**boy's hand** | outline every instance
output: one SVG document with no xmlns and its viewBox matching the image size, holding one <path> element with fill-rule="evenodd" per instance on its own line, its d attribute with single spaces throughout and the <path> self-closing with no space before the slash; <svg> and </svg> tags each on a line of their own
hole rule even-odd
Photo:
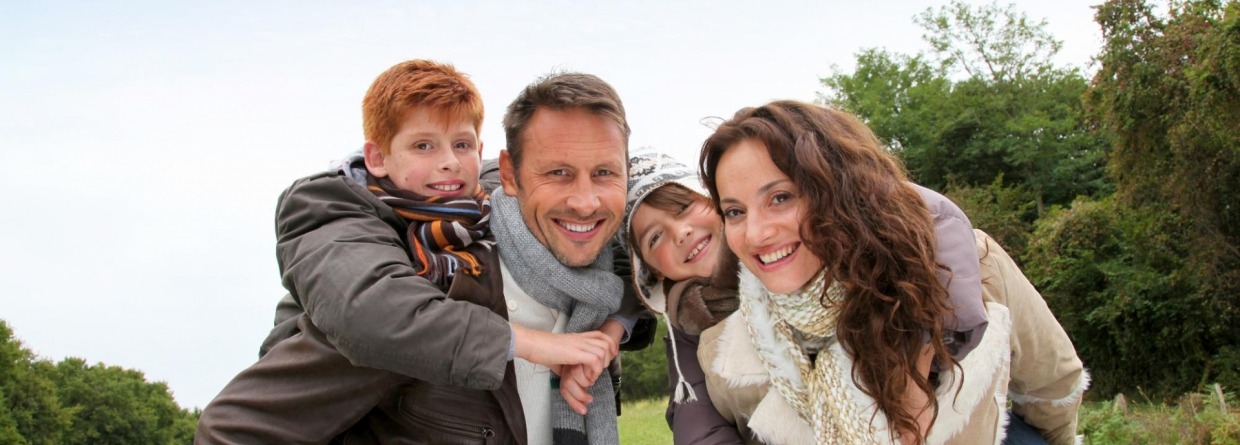
<svg viewBox="0 0 1240 445">
<path fill-rule="evenodd" d="M 552 368 L 560 378 L 559 392 L 573 411 L 581 415 L 587 415 L 587 406 L 593 402 L 593 397 L 589 394 L 589 389 L 597 378 L 598 374 L 594 373 L 594 378 L 590 378 L 588 367 L 581 365 L 567 365 L 557 368 Z"/>
<path fill-rule="evenodd" d="M 579 414 L 585 415 L 589 404 L 593 402 L 593 398 L 590 394 L 589 390 L 605 368 L 615 357 L 618 353 L 618 345 L 625 332 L 623 325 L 615 320 L 606 320 L 598 331 L 606 335 L 613 343 L 615 353 L 609 355 L 602 368 L 596 368 L 586 365 L 567 365 L 553 370 L 560 378 L 560 393 L 570 407 Z"/>
<path fill-rule="evenodd" d="M 618 352 L 618 344 L 606 334 L 598 331 L 591 331 L 579 333 L 552 333 L 526 328 L 517 324 L 512 324 L 516 346 L 516 356 L 537 364 L 550 367 L 557 365 L 570 365 L 579 364 L 595 370 L 594 377 L 603 369 Z"/>
</svg>

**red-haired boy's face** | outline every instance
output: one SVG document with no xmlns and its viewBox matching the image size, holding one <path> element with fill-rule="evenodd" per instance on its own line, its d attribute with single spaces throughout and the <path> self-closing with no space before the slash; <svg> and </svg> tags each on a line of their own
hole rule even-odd
<svg viewBox="0 0 1240 445">
<path fill-rule="evenodd" d="M 366 165 L 371 174 L 377 177 L 389 177 L 398 188 L 425 196 L 455 197 L 472 195 L 478 184 L 482 146 L 474 124 L 468 120 L 448 116 L 424 107 L 416 107 L 409 112 L 392 139 L 389 152 L 385 155 L 375 141 L 367 141 L 365 148 Z"/>
</svg>

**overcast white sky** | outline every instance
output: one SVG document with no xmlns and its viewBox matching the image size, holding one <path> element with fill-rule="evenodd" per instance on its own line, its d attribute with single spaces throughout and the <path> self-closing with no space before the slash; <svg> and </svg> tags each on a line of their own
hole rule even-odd
<svg viewBox="0 0 1240 445">
<path fill-rule="evenodd" d="M 296 178 L 318 171 L 361 144 L 360 100 L 373 78 L 392 64 L 415 57 L 448 61 L 472 76 L 484 96 L 488 112 L 483 133 L 486 157 L 494 157 L 505 142 L 499 125 L 504 107 L 524 85 L 554 68 L 599 74 L 620 92 L 629 113 L 632 147 L 655 146 L 691 163 L 709 130 L 698 123 L 705 116 L 730 116 L 736 109 L 782 98 L 813 100 L 834 65 L 851 72 L 856 51 L 870 46 L 911 53 L 925 49 L 912 16 L 945 0 L 757 2 L 571 1 L 506 2 L 496 1 L 224 1 L 189 4 L 165 1 L 87 2 L 6 2 L 0 15 L 0 145 L 8 173 L 0 177 L 0 312 L 27 346 L 49 360 L 73 356 L 144 371 L 150 380 L 166 381 L 183 407 L 204 407 L 231 377 L 255 360 L 258 346 L 270 328 L 275 303 L 283 293 L 275 263 L 273 213 L 277 195 Z M 1046 18 L 1053 34 L 1065 42 L 1059 63 L 1085 67 L 1101 43 L 1090 0 L 1025 0 L 1016 5 L 1034 19 Z"/>
</svg>

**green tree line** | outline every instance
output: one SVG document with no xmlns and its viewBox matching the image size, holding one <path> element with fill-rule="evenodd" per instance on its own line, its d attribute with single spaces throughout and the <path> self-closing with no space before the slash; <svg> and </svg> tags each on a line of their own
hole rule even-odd
<svg viewBox="0 0 1240 445">
<path fill-rule="evenodd" d="M 17 445 L 160 444 L 191 444 L 198 417 L 198 410 L 190 411 L 178 407 L 164 382 L 147 382 L 142 372 L 101 364 L 89 365 L 82 359 L 68 358 L 56 363 L 37 357 L 17 339 L 6 321 L 0 320 L 0 443 Z"/>
</svg>

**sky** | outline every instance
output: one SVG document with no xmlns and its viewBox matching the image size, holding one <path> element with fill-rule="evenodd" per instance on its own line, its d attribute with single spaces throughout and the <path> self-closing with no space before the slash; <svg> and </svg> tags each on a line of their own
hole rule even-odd
<svg viewBox="0 0 1240 445">
<path fill-rule="evenodd" d="M 452 63 L 474 80 L 485 100 L 484 158 L 495 157 L 504 145 L 501 114 L 520 89 L 548 71 L 565 70 L 596 74 L 613 85 L 624 101 L 632 131 L 630 147 L 657 147 L 692 165 L 710 129 L 699 122 L 777 99 L 813 100 L 826 90 L 818 80 L 835 72 L 851 72 L 857 51 L 876 47 L 909 54 L 928 49 L 912 17 L 947 1 L 729 1 L 355 1 L 219 1 L 208 2 L 114 1 L 3 2 L 0 23 L 0 150 L 9 174 L 0 175 L 0 312 L 26 347 L 50 361 L 73 357 L 142 371 L 150 381 L 165 381 L 182 407 L 204 407 L 235 374 L 256 361 L 258 347 L 272 325 L 275 304 L 284 293 L 275 261 L 274 209 L 278 194 L 297 178 L 316 172 L 362 145 L 360 101 L 375 76 L 396 63 L 418 57 Z M 1102 41 L 1088 0 L 1020 0 L 1015 5 L 1064 42 L 1056 63 L 1087 70 Z"/>
</svg>

